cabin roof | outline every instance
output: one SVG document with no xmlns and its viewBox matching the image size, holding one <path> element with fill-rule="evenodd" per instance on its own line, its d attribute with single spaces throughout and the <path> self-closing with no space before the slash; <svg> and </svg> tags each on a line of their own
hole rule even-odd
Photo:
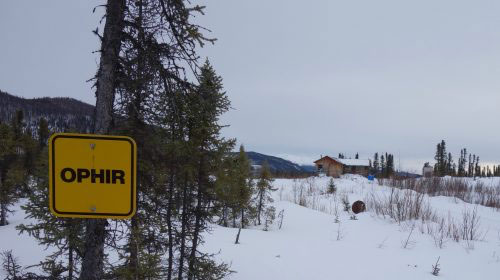
<svg viewBox="0 0 500 280">
<path fill-rule="evenodd" d="M 316 163 L 324 159 L 327 159 L 335 161 L 340 163 L 346 166 L 364 166 L 368 167 L 369 165 L 369 160 L 367 159 L 340 159 L 335 157 L 329 156 L 325 156 L 320 159 L 315 161 L 314 163 Z"/>
<path fill-rule="evenodd" d="M 369 166 L 369 160 L 367 159 L 335 159 L 338 161 L 347 166 Z"/>
</svg>

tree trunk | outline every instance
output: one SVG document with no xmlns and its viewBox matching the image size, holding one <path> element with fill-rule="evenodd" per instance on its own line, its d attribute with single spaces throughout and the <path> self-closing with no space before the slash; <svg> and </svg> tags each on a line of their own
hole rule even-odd
<svg viewBox="0 0 500 280">
<path fill-rule="evenodd" d="M 181 223 L 182 223 L 180 236 L 181 242 L 179 252 L 179 262 L 178 275 L 177 280 L 183 280 L 184 264 L 185 257 L 186 252 L 185 250 L 186 246 L 187 232 L 187 223 L 188 215 L 187 210 L 188 212 L 187 206 L 188 208 L 187 192 L 187 188 L 188 188 L 187 184 L 184 184 L 183 193 L 182 214 Z M 189 179 L 185 178 L 185 182 L 187 183 Z"/>
<path fill-rule="evenodd" d="M 239 239 L 241 231 L 242 228 L 240 227 L 237 234 L 235 242 L 235 244 L 239 244 Z"/>
<path fill-rule="evenodd" d="M 70 241 L 68 252 L 68 280 L 73 280 L 73 274 L 74 260 L 73 255 L 74 253 L 72 241 Z"/>
<path fill-rule="evenodd" d="M 138 269 L 138 240 L 139 228 L 138 224 L 137 217 L 132 217 L 131 222 L 131 228 L 129 244 L 129 249 L 130 253 L 129 257 L 129 261 L 128 268 L 129 266 L 130 278 L 128 279 L 138 279 L 138 273 L 137 275 Z"/>
<path fill-rule="evenodd" d="M 121 44 L 124 16 L 125 4 L 125 0 L 108 0 L 106 8 L 106 21 L 101 46 L 100 66 L 96 78 L 96 99 L 94 132 L 98 134 L 104 134 L 108 133 L 111 127 L 113 119 L 113 106 L 115 94 L 116 76 L 116 72 Z M 104 219 L 88 219 L 86 227 L 86 234 L 80 279 L 91 280 L 98 280 L 102 278 L 104 257 L 104 245 L 106 232 L 105 228 L 108 222 Z"/>
<path fill-rule="evenodd" d="M 237 211 L 235 207 L 232 208 L 233 220 L 233 228 L 236 228 L 236 215 Z"/>
<path fill-rule="evenodd" d="M 245 227 L 244 220 L 244 209 L 242 206 L 241 213 L 241 224 L 240 228 L 244 228 Z"/>
<path fill-rule="evenodd" d="M 228 207 L 224 204 L 223 208 L 222 209 L 222 224 L 224 227 L 228 227 L 228 223 L 227 218 Z"/>
<path fill-rule="evenodd" d="M 104 244 L 106 232 L 105 228 L 108 222 L 104 219 L 88 219 L 86 227 L 86 234 L 84 248 L 84 256 L 82 262 L 82 271 L 79 279 L 86 280 L 97 280 L 102 279 L 104 256 Z"/>
<path fill-rule="evenodd" d="M 2 202 L 6 199 L 2 197 L 1 194 L 3 192 L 2 188 L 4 185 L 4 179 L 3 181 L 4 176 L 2 176 L 3 171 L 0 171 L 0 226 L 4 226 L 7 225 L 7 218 L 6 220 L 7 212 L 7 208 L 4 202 Z"/>
<path fill-rule="evenodd" d="M 0 226 L 4 226 L 8 224 L 7 221 L 6 217 L 7 215 L 7 208 L 5 204 L 6 203 L 0 202 Z"/>
<path fill-rule="evenodd" d="M 168 242 L 168 261 L 167 276 L 167 280 L 171 280 L 172 278 L 173 267 L 174 255 L 173 249 L 174 243 L 173 245 L 174 240 L 173 235 L 172 214 L 173 200 L 174 184 L 174 180 L 173 175 L 171 175 L 170 180 L 168 184 L 169 189 L 168 192 L 168 200 L 167 215 L 166 219 L 167 219 Z"/>
<path fill-rule="evenodd" d="M 115 94 L 115 89 L 117 77 L 116 72 L 118 65 L 118 61 L 122 38 L 122 33 L 124 21 L 125 0 L 108 0 L 106 12 L 106 21 L 101 46 L 100 66 L 96 78 L 96 96 L 95 119 L 94 129 L 96 133 L 104 134 L 109 132 L 113 119 L 113 106 Z"/>
<path fill-rule="evenodd" d="M 197 193 L 197 204 L 195 210 L 195 228 L 194 226 L 192 245 L 189 261 L 187 280 L 191 280 L 195 279 L 193 273 L 196 260 L 196 254 L 198 249 L 199 237 L 200 231 L 201 233 L 202 219 L 204 214 L 202 210 L 204 189 L 205 185 L 204 184 L 204 179 L 205 175 L 203 170 L 204 166 L 204 162 L 203 155 L 199 165 Z"/>
<path fill-rule="evenodd" d="M 263 194 L 261 190 L 258 195 L 259 196 L 258 209 L 257 217 L 258 219 L 258 225 L 261 225 L 261 215 L 263 204 Z"/>
</svg>

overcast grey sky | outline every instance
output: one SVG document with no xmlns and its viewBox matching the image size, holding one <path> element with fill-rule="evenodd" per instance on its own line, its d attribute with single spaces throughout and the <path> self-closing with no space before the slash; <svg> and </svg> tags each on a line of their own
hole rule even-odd
<svg viewBox="0 0 500 280">
<path fill-rule="evenodd" d="M 211 35 L 219 40 L 199 52 L 203 57 L 208 56 L 222 77 L 234 109 L 223 118 L 223 122 L 232 125 L 224 131 L 227 137 L 237 137 L 248 149 L 270 154 L 286 154 L 311 159 L 323 154 L 339 154 L 353 155 L 358 151 L 363 158 L 371 157 L 374 152 L 392 152 L 405 169 L 419 169 L 423 161 L 431 161 L 438 141 L 445 139 L 451 152 L 456 156 L 462 146 L 481 156 L 483 161 L 498 162 L 500 158 L 500 1 L 431 0 L 409 1 L 393 0 L 319 1 L 263 0 L 212 0 L 200 2 L 207 5 L 206 15 L 195 19 L 213 31 Z M 48 96 L 70 96 L 90 103 L 94 102 L 93 92 L 85 81 L 94 75 L 98 57 L 91 52 L 99 46 L 91 31 L 98 23 L 101 12 L 92 15 L 92 8 L 102 1 L 39 1 L 9 0 L 0 2 L 0 89 L 25 97 Z"/>
</svg>

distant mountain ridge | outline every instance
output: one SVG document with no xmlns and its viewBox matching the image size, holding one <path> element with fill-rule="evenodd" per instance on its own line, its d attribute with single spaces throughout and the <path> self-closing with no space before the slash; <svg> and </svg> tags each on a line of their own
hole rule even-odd
<svg viewBox="0 0 500 280">
<path fill-rule="evenodd" d="M 55 132 L 72 132 L 89 133 L 92 131 L 93 123 L 94 106 L 77 100 L 72 98 L 62 97 L 53 98 L 47 97 L 29 99 L 15 96 L 7 93 L 0 90 L 0 121 L 6 122 L 10 120 L 17 110 L 22 110 L 24 113 L 25 122 L 32 132 L 36 132 L 40 118 L 44 118 L 48 121 L 50 129 Z M 267 161 L 273 173 L 290 174 L 302 174 L 306 173 L 310 174 L 315 171 L 315 167 L 311 165 L 301 165 L 285 159 L 255 152 L 247 152 L 247 156 L 251 161 L 253 165 L 262 165 L 264 161 Z"/>
<path fill-rule="evenodd" d="M 246 153 L 248 157 L 251 161 L 253 165 L 262 165 L 266 160 L 270 168 L 273 173 L 293 174 L 300 173 L 312 173 L 316 169 L 312 166 L 302 165 L 274 156 L 267 155 L 251 151 Z"/>
<path fill-rule="evenodd" d="M 52 131 L 59 132 L 69 131 L 74 132 L 88 133 L 92 131 L 93 123 L 94 106 L 77 100 L 72 98 L 64 97 L 58 97 L 54 98 L 48 97 L 28 99 L 9 94 L 0 90 L 0 120 L 5 122 L 10 120 L 17 110 L 23 110 L 25 122 L 32 131 L 36 131 L 40 118 L 44 118 L 49 122 L 49 127 Z"/>
</svg>

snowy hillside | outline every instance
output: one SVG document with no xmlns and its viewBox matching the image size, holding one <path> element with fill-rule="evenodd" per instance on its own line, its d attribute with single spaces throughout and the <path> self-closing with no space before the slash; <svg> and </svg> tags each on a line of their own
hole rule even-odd
<svg viewBox="0 0 500 280">
<path fill-rule="evenodd" d="M 256 229 L 242 230 L 239 246 L 233 243 L 238 230 L 215 226 L 211 235 L 207 236 L 206 250 L 212 252 L 220 252 L 219 259 L 232 264 L 232 269 L 236 271 L 232 279 L 406 279 L 495 279 L 500 273 L 500 212 L 478 205 L 477 210 L 480 216 L 479 241 L 464 241 L 456 242 L 448 238 L 442 237 L 442 249 L 436 244 L 437 234 L 428 234 L 428 227 L 439 226 L 431 222 L 407 221 L 399 224 L 389 218 L 378 216 L 371 211 L 357 215 L 358 220 L 351 220 L 350 215 L 342 209 L 341 196 L 347 195 L 351 203 L 359 199 L 366 201 L 372 195 L 382 197 L 390 194 L 392 188 L 381 186 L 358 176 L 348 176 L 334 181 L 338 189 L 336 195 L 321 194 L 326 191 L 329 178 L 316 178 L 300 180 L 275 180 L 275 186 L 279 188 L 275 195 L 277 212 L 284 209 L 284 219 L 282 229 L 274 229 L 268 232 Z M 463 211 L 473 211 L 474 206 L 449 197 L 424 197 L 437 215 L 454 217 L 457 225 L 461 224 Z M 437 278 L 431 274 L 432 266 L 436 263 L 438 256 L 441 270 Z M 303 203 L 316 210 L 306 208 L 298 205 L 301 191 L 305 194 L 307 202 Z M 483 179 L 496 186 L 498 180 Z M 340 222 L 335 224 L 335 214 L 337 210 Z"/>
<path fill-rule="evenodd" d="M 276 212 L 284 211 L 282 228 L 278 229 L 278 218 L 270 231 L 264 231 L 260 228 L 243 229 L 240 238 L 240 244 L 234 245 L 237 229 L 213 225 L 211 233 L 205 235 L 205 252 L 218 253 L 216 258 L 230 264 L 235 273 L 229 278 L 237 280 L 272 279 L 389 279 L 496 279 L 500 273 L 500 212 L 492 208 L 465 203 L 455 198 L 441 196 L 435 197 L 422 196 L 412 191 L 402 191 L 377 184 L 359 176 L 346 176 L 334 180 L 337 190 L 335 194 L 326 194 L 330 178 L 314 177 L 300 180 L 282 179 L 274 181 L 274 185 L 278 190 L 274 192 Z M 47 252 L 28 236 L 18 234 L 14 227 L 23 221 L 24 213 L 18 207 L 9 226 L 0 227 L 0 251 L 12 250 L 24 265 L 37 263 Z M 353 220 L 352 213 L 344 212 L 343 199 L 351 203 L 360 199 L 367 203 L 367 212 L 356 215 L 357 220 Z M 473 213 L 478 213 L 479 219 L 471 219 L 479 224 L 472 223 L 473 240 L 467 240 L 467 229 L 463 232 L 464 226 L 471 228 L 470 219 Z M 482 179 L 486 185 L 498 186 L 500 179 Z M 438 258 L 440 270 L 438 277 L 430 273 Z M 418 205 L 418 219 L 404 219 L 412 215 L 408 209 L 415 210 Z M 389 199 L 394 207 L 391 214 L 385 203 Z M 398 207 L 399 203 L 405 203 L 405 207 Z"/>
</svg>

